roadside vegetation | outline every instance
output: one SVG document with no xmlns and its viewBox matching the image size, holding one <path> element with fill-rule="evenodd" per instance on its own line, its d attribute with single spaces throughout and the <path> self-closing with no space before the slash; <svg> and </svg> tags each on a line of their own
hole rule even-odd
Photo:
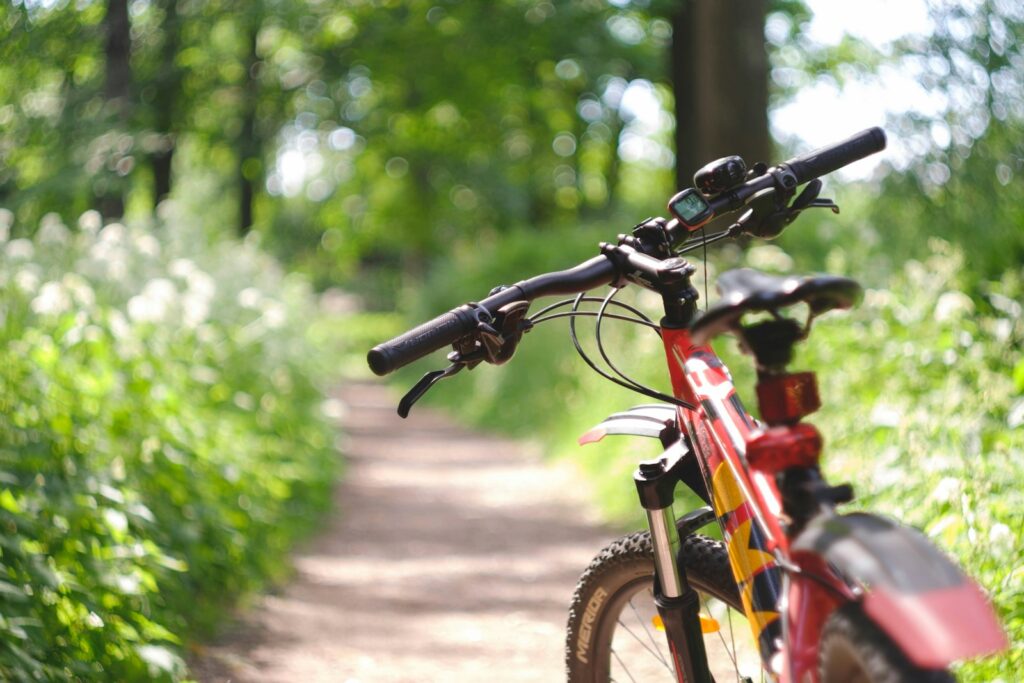
<svg viewBox="0 0 1024 683">
<path fill-rule="evenodd" d="M 206 236 L 177 214 L 151 225 L 102 224 L 97 212 L 88 212 L 70 229 L 55 215 L 46 216 L 34 237 L 9 239 L 11 214 L 0 210 L 0 641 L 0 678 L 11 681 L 176 680 L 185 676 L 185 645 L 220 621 L 234 598 L 284 574 L 287 552 L 327 507 L 338 464 L 332 431 L 322 411 L 324 365 L 304 331 L 316 314 L 315 300 L 304 278 L 286 274 L 253 244 Z"/>
</svg>

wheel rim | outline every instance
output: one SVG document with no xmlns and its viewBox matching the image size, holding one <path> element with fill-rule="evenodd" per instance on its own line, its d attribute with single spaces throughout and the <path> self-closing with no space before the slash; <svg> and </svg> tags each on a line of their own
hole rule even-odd
<svg viewBox="0 0 1024 683">
<path fill-rule="evenodd" d="M 656 609 L 651 577 L 644 577 L 630 583 L 615 595 L 608 609 L 617 618 L 605 621 L 606 625 L 598 634 L 599 652 L 609 652 L 608 661 L 600 663 L 608 676 L 599 675 L 598 680 L 625 682 L 676 681 L 665 633 L 655 626 Z M 720 626 L 718 632 L 706 633 L 704 639 L 710 668 L 716 683 L 750 680 L 761 682 L 768 680 L 761 666 L 759 653 L 748 624 L 743 614 L 713 594 L 692 583 L 701 598 L 701 614 L 715 618 Z"/>
</svg>

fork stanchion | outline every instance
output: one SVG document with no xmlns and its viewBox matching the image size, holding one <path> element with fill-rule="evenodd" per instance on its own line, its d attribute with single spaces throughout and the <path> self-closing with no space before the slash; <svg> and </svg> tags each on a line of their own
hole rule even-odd
<svg viewBox="0 0 1024 683">
<path fill-rule="evenodd" d="M 634 477 L 641 503 L 646 510 L 652 541 L 655 565 L 655 603 L 663 623 L 679 681 L 686 683 L 715 683 L 709 669 L 699 615 L 700 597 L 687 581 L 685 569 L 676 559 L 681 544 L 672 507 L 675 487 L 679 478 L 665 457 L 640 463 Z"/>
</svg>

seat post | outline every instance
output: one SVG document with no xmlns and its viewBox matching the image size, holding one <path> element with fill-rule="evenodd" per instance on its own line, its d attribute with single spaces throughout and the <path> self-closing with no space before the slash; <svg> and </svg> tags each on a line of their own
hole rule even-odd
<svg viewBox="0 0 1024 683">
<path fill-rule="evenodd" d="M 804 327 L 789 318 L 775 317 L 775 318 L 751 325 L 737 326 L 737 333 L 743 345 L 754 356 L 759 374 L 784 374 L 786 367 L 792 360 L 794 345 L 805 336 Z"/>
</svg>

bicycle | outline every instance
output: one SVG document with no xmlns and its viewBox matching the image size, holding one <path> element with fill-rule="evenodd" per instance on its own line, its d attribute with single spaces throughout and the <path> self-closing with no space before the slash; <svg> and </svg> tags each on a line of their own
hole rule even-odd
<svg viewBox="0 0 1024 683">
<path fill-rule="evenodd" d="M 640 463 L 633 477 L 650 529 L 615 540 L 600 553 L 582 575 L 572 600 L 566 638 L 566 664 L 569 681 L 651 680 L 660 675 L 688 683 L 762 679 L 799 683 L 950 681 L 952 662 L 1005 649 L 1008 641 L 980 588 L 917 531 L 870 513 L 839 514 L 838 506 L 854 499 L 851 485 L 829 485 L 818 467 L 823 443 L 817 429 L 801 420 L 820 406 L 814 372 L 789 372 L 794 345 L 807 337 L 816 316 L 853 306 L 862 292 L 853 279 L 831 276 L 777 277 L 742 268 L 719 276 L 720 302 L 699 314 L 692 278 L 697 269 L 681 255 L 738 235 L 773 238 L 808 208 L 839 209 L 831 200 L 819 198 L 822 176 L 886 147 L 884 131 L 873 127 L 840 142 L 771 167 L 759 162 L 748 169 L 741 157 L 725 157 L 698 170 L 694 185 L 669 200 L 670 219 L 648 219 L 580 265 L 496 288 L 483 301 L 467 303 L 370 350 L 367 363 L 381 376 L 450 344 L 449 367 L 426 374 L 398 404 L 402 417 L 436 382 L 483 362 L 501 364 L 510 360 L 525 332 L 541 322 L 568 316 L 572 341 L 586 363 L 609 380 L 659 401 L 611 416 L 579 439 L 586 444 L 613 433 L 654 437 L 666 448 L 661 457 Z M 664 346 L 673 393 L 665 394 L 632 380 L 613 365 L 601 342 L 601 323 L 605 318 L 631 321 L 657 330 Z M 760 422 L 742 407 L 727 369 L 708 343 L 725 332 L 733 333 L 756 362 Z M 665 314 L 658 323 L 613 296 L 629 283 L 660 293 Z M 585 314 L 594 317 L 598 350 L 613 374 L 598 366 L 581 348 L 574 321 Z M 681 482 L 706 504 L 675 519 L 672 503 Z M 712 219 L 741 210 L 742 214 L 725 229 L 705 237 L 703 229 Z M 554 294 L 575 295 L 527 316 L 532 300 Z M 695 532 L 716 520 L 725 541 L 712 540 Z M 731 615 L 747 619 L 750 637 L 737 639 Z M 807 307 L 807 319 L 801 323 L 782 311 L 800 303 Z M 586 297 L 587 291 L 608 284 L 613 288 L 604 298 Z M 597 312 L 580 309 L 588 300 L 600 304 Z"/>
</svg>

